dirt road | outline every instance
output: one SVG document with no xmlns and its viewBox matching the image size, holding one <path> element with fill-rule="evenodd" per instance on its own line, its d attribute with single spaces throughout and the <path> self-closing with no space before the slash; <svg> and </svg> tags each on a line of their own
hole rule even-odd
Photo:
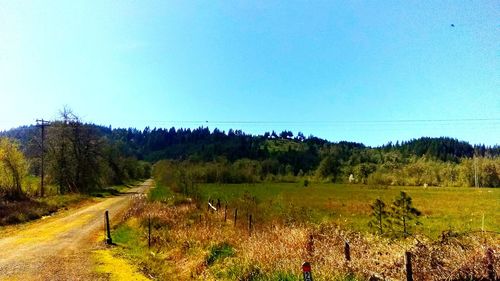
<svg viewBox="0 0 500 281">
<path fill-rule="evenodd" d="M 152 181 L 148 180 L 139 186 L 131 189 L 124 195 L 105 199 L 101 202 L 77 209 L 70 210 L 39 221 L 22 226 L 13 230 L 0 232 L 0 280 L 106 280 L 106 277 L 93 273 L 94 266 L 90 257 L 92 251 L 102 246 L 104 238 L 103 223 L 103 215 L 105 210 L 109 210 L 112 222 L 115 217 L 125 210 L 132 196 L 143 193 L 152 185 Z"/>
</svg>

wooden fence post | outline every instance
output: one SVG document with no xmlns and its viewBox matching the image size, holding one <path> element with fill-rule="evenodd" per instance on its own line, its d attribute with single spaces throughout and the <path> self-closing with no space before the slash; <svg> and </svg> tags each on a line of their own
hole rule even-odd
<svg viewBox="0 0 500 281">
<path fill-rule="evenodd" d="M 486 253 L 487 268 L 488 280 L 491 281 L 497 280 L 495 275 L 494 262 L 494 253 L 492 248 L 488 248 L 486 252 Z"/>
<path fill-rule="evenodd" d="M 304 281 L 313 281 L 311 266 L 309 262 L 304 262 L 302 265 L 302 269 Z"/>
<path fill-rule="evenodd" d="M 234 226 L 236 226 L 237 218 L 237 214 L 238 212 L 237 208 L 235 208 L 234 217 Z"/>
<path fill-rule="evenodd" d="M 351 261 L 350 248 L 349 241 L 345 241 L 344 249 L 345 259 L 347 262 Z"/>
<path fill-rule="evenodd" d="M 112 240 L 110 232 L 109 214 L 109 212 L 107 209 L 105 212 L 106 236 L 106 244 L 110 245 L 111 243 L 112 245 Z"/>
<path fill-rule="evenodd" d="M 406 280 L 409 281 L 413 281 L 412 263 L 411 262 L 412 257 L 412 253 L 408 251 L 406 251 L 405 254 L 405 260 L 406 276 Z"/>
</svg>

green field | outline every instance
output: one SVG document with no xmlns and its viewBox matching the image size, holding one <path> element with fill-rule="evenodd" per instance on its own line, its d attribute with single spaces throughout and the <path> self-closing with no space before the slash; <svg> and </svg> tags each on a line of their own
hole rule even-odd
<svg viewBox="0 0 500 281">
<path fill-rule="evenodd" d="M 361 231 L 369 231 L 367 224 L 371 214 L 370 204 L 377 198 L 381 198 L 388 206 L 401 190 L 407 192 L 413 199 L 413 205 L 423 213 L 419 219 L 422 224 L 417 227 L 418 232 L 436 238 L 442 231 L 451 230 L 461 232 L 481 230 L 482 226 L 487 231 L 500 232 L 500 189 L 486 188 L 451 188 L 395 187 L 360 185 L 312 183 L 306 188 L 300 183 L 259 183 L 257 184 L 200 184 L 200 191 L 204 200 L 221 198 L 222 202 L 228 202 L 229 208 L 250 209 L 258 219 L 264 220 L 274 217 L 280 217 L 294 216 L 314 222 L 330 221 Z M 253 199 L 255 203 L 250 203 L 248 199 Z"/>
</svg>

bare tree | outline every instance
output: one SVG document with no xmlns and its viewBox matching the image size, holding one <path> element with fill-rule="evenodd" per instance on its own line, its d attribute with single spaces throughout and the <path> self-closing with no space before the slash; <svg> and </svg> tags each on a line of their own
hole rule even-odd
<svg viewBox="0 0 500 281">
<path fill-rule="evenodd" d="M 61 120 L 53 122 L 49 130 L 49 148 L 50 168 L 49 173 L 58 186 L 60 193 L 73 192 L 89 192 L 101 185 L 101 178 L 103 162 L 101 141 L 95 129 L 90 125 L 82 123 L 79 117 L 74 114 L 70 109 L 65 108 L 60 112 Z"/>
</svg>

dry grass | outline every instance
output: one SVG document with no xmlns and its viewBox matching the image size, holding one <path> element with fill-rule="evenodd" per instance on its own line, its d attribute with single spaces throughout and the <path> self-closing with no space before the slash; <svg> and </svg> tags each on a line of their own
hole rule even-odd
<svg viewBox="0 0 500 281">
<path fill-rule="evenodd" d="M 75 207 L 89 202 L 91 199 L 85 196 L 76 194 L 71 194 L 67 195 L 60 195 L 34 199 L 28 199 L 17 201 L 2 200 L 0 196 L 0 226 L 17 224 L 38 219 L 56 212 L 61 209 L 66 209 L 70 207 Z"/>
<path fill-rule="evenodd" d="M 235 228 L 230 214 L 225 223 L 223 212 L 208 212 L 197 209 L 194 204 L 186 204 L 171 206 L 161 203 L 148 203 L 142 198 L 136 198 L 132 208 L 125 216 L 126 221 L 136 217 L 140 223 L 136 225 L 139 234 L 133 242 L 147 250 L 147 222 L 151 217 L 152 227 L 152 248 L 139 257 L 145 271 L 162 280 L 171 280 L 173 276 L 178 280 L 300 280 L 300 265 L 304 260 L 312 263 L 315 280 L 365 280 L 375 275 L 389 279 L 404 280 L 404 251 L 411 251 L 413 255 L 414 280 L 487 280 L 487 262 L 485 257 L 487 249 L 492 249 L 495 261 L 494 268 L 498 276 L 500 272 L 500 240 L 498 234 L 478 233 L 461 234 L 451 233 L 443 234 L 442 239 L 434 240 L 424 237 L 413 237 L 403 240 L 393 240 L 365 233 L 354 232 L 332 224 L 307 225 L 276 222 L 257 223 L 253 229 L 251 237 L 243 215 Z M 215 259 L 215 262 L 208 263 L 207 259 L 215 245 L 228 245 L 234 249 L 234 254 Z M 347 262 L 344 257 L 344 249 L 345 241 L 349 241 L 351 252 L 351 261 Z"/>
</svg>

